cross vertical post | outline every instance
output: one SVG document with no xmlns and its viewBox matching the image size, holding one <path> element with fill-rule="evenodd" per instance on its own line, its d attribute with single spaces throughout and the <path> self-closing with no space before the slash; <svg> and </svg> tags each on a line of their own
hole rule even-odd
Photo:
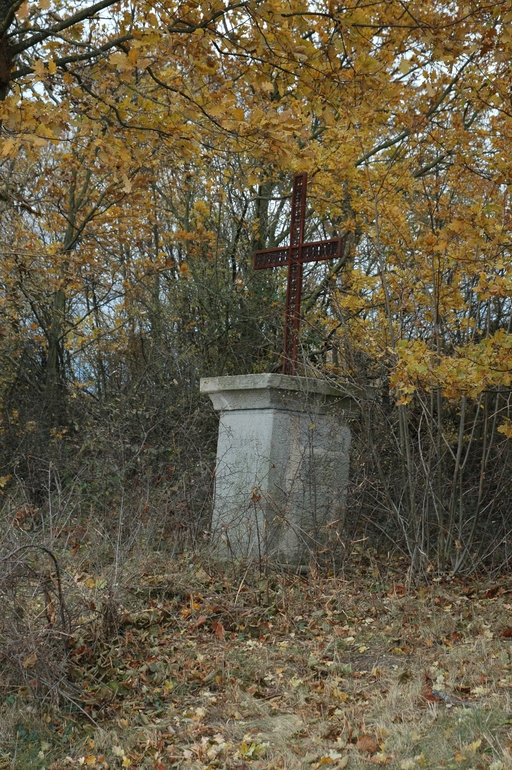
<svg viewBox="0 0 512 770">
<path fill-rule="evenodd" d="M 254 269 L 263 269 L 278 266 L 288 265 L 282 370 L 284 374 L 295 375 L 297 370 L 303 269 L 304 263 L 342 257 L 343 239 L 339 238 L 316 242 L 304 243 L 307 190 L 307 173 L 300 173 L 293 176 L 293 184 L 291 206 L 290 245 L 286 247 L 256 251 L 254 255 Z"/>
<path fill-rule="evenodd" d="M 300 321 L 300 311 L 302 287 L 303 269 L 301 258 L 301 248 L 304 241 L 305 217 L 307 186 L 307 174 L 294 175 L 291 208 L 290 247 L 288 266 L 287 293 L 285 311 L 283 373 L 295 375 L 298 357 L 298 340 Z"/>
</svg>

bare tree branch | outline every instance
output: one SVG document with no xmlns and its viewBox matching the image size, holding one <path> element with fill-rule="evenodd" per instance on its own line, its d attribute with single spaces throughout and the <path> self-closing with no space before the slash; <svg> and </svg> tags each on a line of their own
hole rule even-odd
<svg viewBox="0 0 512 770">
<path fill-rule="evenodd" d="M 24 0 L 8 0 L 7 4 L 4 0 L 0 4 L 0 11 L 1 15 L 4 19 L 0 26 L 0 39 L 4 35 L 14 20 L 16 12 L 22 4 Z"/>
<path fill-rule="evenodd" d="M 66 65 L 83 61 L 89 61 L 107 52 L 111 49 L 131 40 L 133 36 L 128 34 L 114 39 L 103 45 L 104 46 L 95 47 L 86 53 L 71 55 L 55 59 L 54 62 L 57 67 L 65 67 Z M 11 76 L 11 80 L 26 76 L 34 72 L 34 68 L 28 65 L 13 72 Z"/>
<path fill-rule="evenodd" d="M 11 54 L 15 56 L 24 51 L 36 45 L 66 29 L 76 25 L 85 20 L 91 18 L 98 12 L 115 4 L 118 0 L 99 0 L 101 1 L 82 10 L 53 26 L 49 28 L 31 36 L 27 40 L 11 46 Z"/>
</svg>

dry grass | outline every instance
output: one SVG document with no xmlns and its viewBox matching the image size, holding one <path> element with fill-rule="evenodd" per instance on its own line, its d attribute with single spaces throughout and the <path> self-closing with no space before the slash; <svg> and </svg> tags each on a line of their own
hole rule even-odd
<svg viewBox="0 0 512 770">
<path fill-rule="evenodd" d="M 267 576 L 239 567 L 225 570 L 202 559 L 183 558 L 170 570 L 168 564 L 146 563 L 144 573 L 125 587 L 118 635 L 109 639 L 99 614 L 75 634 L 70 652 L 70 672 L 76 698 L 62 698 L 60 706 L 43 702 L 36 713 L 24 687 L 10 692 L 0 715 L 0 768 L 146 768 L 303 770 L 321 767 L 367 769 L 374 764 L 402 770 L 425 767 L 464 770 L 504 770 L 512 767 L 512 640 L 506 633 L 511 626 L 512 584 L 500 586 L 436 582 L 409 592 L 395 580 L 367 574 L 362 566 L 344 577 L 304 579 L 271 571 Z M 79 583 L 85 601 L 105 608 L 107 587 L 100 574 Z"/>
</svg>

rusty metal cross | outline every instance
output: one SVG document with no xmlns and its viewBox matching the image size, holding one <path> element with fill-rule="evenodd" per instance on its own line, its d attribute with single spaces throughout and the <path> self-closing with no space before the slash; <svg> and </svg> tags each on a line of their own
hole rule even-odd
<svg viewBox="0 0 512 770">
<path fill-rule="evenodd" d="M 299 332 L 303 269 L 305 263 L 337 258 L 342 256 L 343 239 L 339 238 L 314 242 L 304 243 L 307 184 L 307 173 L 294 174 L 291 207 L 290 246 L 257 251 L 254 255 L 254 269 L 262 269 L 288 265 L 288 271 L 284 333 L 283 374 L 295 375 L 297 370 Z"/>
</svg>

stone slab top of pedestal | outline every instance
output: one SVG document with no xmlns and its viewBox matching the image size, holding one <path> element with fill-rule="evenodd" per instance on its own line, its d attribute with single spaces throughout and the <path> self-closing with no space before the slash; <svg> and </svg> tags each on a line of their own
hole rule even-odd
<svg viewBox="0 0 512 770">
<path fill-rule="evenodd" d="M 278 409 L 303 411 L 311 408 L 316 411 L 326 409 L 335 404 L 337 408 L 357 410 L 356 398 L 362 394 L 348 384 L 332 385 L 320 379 L 271 373 L 201 378 L 200 392 L 209 395 L 215 410 L 222 411 L 257 409 Z"/>
</svg>

